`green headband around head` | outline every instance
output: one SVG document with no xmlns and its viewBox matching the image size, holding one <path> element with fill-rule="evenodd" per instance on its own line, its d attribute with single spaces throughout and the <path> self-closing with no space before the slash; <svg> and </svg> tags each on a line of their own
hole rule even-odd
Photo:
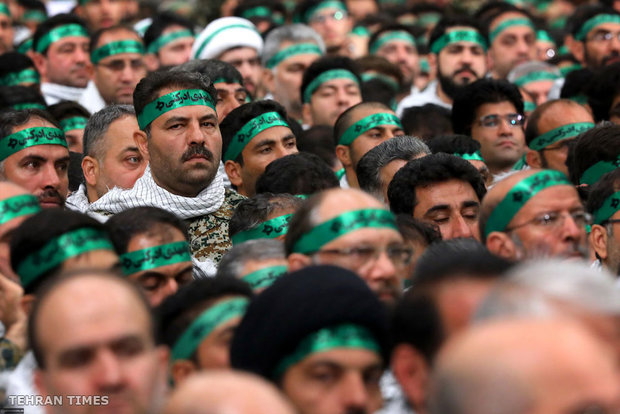
<svg viewBox="0 0 620 414">
<path fill-rule="evenodd" d="M 343 324 L 337 326 L 325 328 L 319 330 L 309 335 L 301 341 L 294 352 L 281 360 L 274 372 L 274 379 L 278 379 L 292 366 L 296 364 L 312 354 L 328 351 L 332 349 L 343 348 L 359 348 L 368 350 L 380 354 L 380 347 L 373 335 L 368 329 L 360 325 L 348 324 Z"/>
<path fill-rule="evenodd" d="M 303 102 L 306 103 L 310 102 L 311 97 L 318 88 L 324 83 L 331 80 L 338 79 L 348 79 L 353 80 L 359 87 L 359 81 L 357 77 L 351 71 L 344 69 L 331 69 L 333 70 L 328 70 L 322 73 L 310 82 L 306 88 L 303 94 Z"/>
<path fill-rule="evenodd" d="M 603 24 L 609 23 L 620 24 L 620 15 L 610 14 L 600 14 L 591 18 L 584 23 L 574 38 L 579 41 L 584 41 L 588 33 L 592 30 L 597 26 Z"/>
<path fill-rule="evenodd" d="M 207 309 L 193 321 L 177 340 L 171 350 L 171 360 L 190 359 L 203 340 L 209 336 L 216 328 L 236 317 L 243 317 L 249 303 L 248 298 L 235 298 L 222 301 Z"/>
<path fill-rule="evenodd" d="M 156 40 L 149 44 L 147 48 L 147 53 L 156 53 L 163 47 L 178 39 L 185 38 L 194 38 L 193 34 L 190 30 L 186 29 L 174 31 L 164 35 L 159 36 Z"/>
<path fill-rule="evenodd" d="M 543 170 L 523 179 L 514 185 L 499 204 L 495 208 L 491 213 L 485 227 L 485 238 L 493 231 L 503 232 L 514 217 L 527 202 L 541 191 L 554 186 L 565 185 L 573 187 L 562 172 L 551 170 Z"/>
<path fill-rule="evenodd" d="M 513 19 L 509 19 L 499 24 L 489 35 L 489 44 L 493 43 L 494 40 L 505 30 L 511 27 L 518 26 L 525 26 L 530 28 L 534 31 L 536 30 L 532 22 L 527 18 L 517 18 Z"/>
<path fill-rule="evenodd" d="M 121 41 L 116 41 L 108 43 L 94 50 L 91 54 L 91 62 L 95 64 L 99 63 L 102 59 L 119 54 L 130 53 L 136 53 L 142 55 L 144 54 L 144 48 L 142 43 L 136 40 L 123 40 Z"/>
<path fill-rule="evenodd" d="M 11 15 L 10 10 L 6 4 L 2 2 L 0 2 L 0 14 L 3 14 L 9 17 L 10 19 Z"/>
<path fill-rule="evenodd" d="M 480 33 L 474 30 L 456 30 L 445 34 L 440 37 L 431 45 L 430 49 L 432 53 L 439 54 L 440 51 L 448 45 L 460 42 L 471 42 L 479 45 L 486 53 L 487 47 L 486 41 Z"/>
<path fill-rule="evenodd" d="M 209 44 L 211 40 L 222 32 L 226 30 L 238 28 L 242 28 L 256 32 L 257 32 L 256 28 L 247 24 L 231 24 L 233 25 L 228 25 L 220 28 L 216 30 L 204 39 L 194 54 L 194 59 L 199 59 L 201 54 L 205 47 Z"/>
<path fill-rule="evenodd" d="M 38 42 L 36 46 L 36 52 L 41 53 L 48 49 L 51 44 L 62 39 L 66 37 L 83 37 L 90 38 L 90 37 L 86 29 L 82 26 L 78 24 L 68 24 L 60 26 L 54 28 L 41 37 Z"/>
<path fill-rule="evenodd" d="M 415 38 L 409 33 L 400 29 L 399 31 L 387 31 L 378 36 L 376 40 L 369 46 L 369 52 L 374 55 L 381 47 L 390 42 L 396 40 L 400 40 L 409 43 L 415 47 L 416 43 Z"/>
<path fill-rule="evenodd" d="M 434 24 L 438 23 L 441 19 L 441 14 L 435 13 L 424 13 L 416 20 L 416 24 L 419 25 L 424 26 L 428 24 L 434 25 Z"/>
<path fill-rule="evenodd" d="M 250 8 L 241 13 L 241 17 L 246 19 L 257 18 L 263 18 L 272 19 L 273 12 L 268 7 L 262 6 Z"/>
<path fill-rule="evenodd" d="M 428 60 L 429 59 L 425 57 L 420 59 L 420 69 L 421 73 L 430 73 L 430 65 Z"/>
<path fill-rule="evenodd" d="M 266 68 L 272 69 L 288 58 L 299 55 L 312 54 L 320 56 L 322 55 L 322 52 L 318 45 L 314 43 L 298 43 L 284 48 L 279 51 L 266 62 Z"/>
<path fill-rule="evenodd" d="M 0 85 L 5 86 L 15 86 L 32 83 L 33 84 L 40 84 L 40 76 L 38 72 L 34 69 L 30 69 L 26 69 L 16 72 L 10 73 L 0 79 Z"/>
<path fill-rule="evenodd" d="M 320 224 L 301 236 L 293 246 L 292 252 L 306 254 L 311 254 L 319 251 L 322 246 L 344 235 L 357 230 L 367 228 L 387 228 L 397 230 L 396 222 L 394 216 L 390 211 L 382 209 L 361 209 L 343 213 Z"/>
<path fill-rule="evenodd" d="M 34 39 L 30 38 L 21 43 L 18 47 L 17 49 L 18 53 L 25 54 L 31 50 L 32 50 L 33 44 L 33 40 Z"/>
<path fill-rule="evenodd" d="M 398 117 L 390 113 L 377 113 L 361 119 L 350 126 L 347 129 L 340 138 L 338 144 L 341 145 L 351 145 L 355 139 L 357 139 L 360 135 L 373 128 L 383 125 L 394 125 L 400 127 L 402 130 L 402 125 Z"/>
<path fill-rule="evenodd" d="M 25 129 L 0 139 L 0 161 L 4 160 L 10 156 L 24 149 L 38 145 L 61 145 L 68 148 L 63 131 L 61 129 L 49 127 L 35 127 Z"/>
<path fill-rule="evenodd" d="M 30 194 L 25 194 L 8 198 L 0 201 L 0 225 L 5 223 L 15 218 L 27 215 L 35 214 L 41 210 L 37 197 Z"/>
<path fill-rule="evenodd" d="M 253 291 L 260 289 L 267 288 L 283 275 L 287 273 L 287 266 L 283 265 L 277 266 L 269 266 L 248 274 L 242 277 L 242 280 L 249 284 Z"/>
<path fill-rule="evenodd" d="M 594 127 L 594 123 L 588 122 L 584 122 L 578 123 L 567 124 L 551 130 L 533 139 L 528 146 L 531 150 L 540 151 L 545 148 L 554 143 L 565 139 L 572 138 Z"/>
<path fill-rule="evenodd" d="M 535 110 L 536 108 L 536 103 L 528 101 L 525 101 L 524 104 L 524 112 L 531 112 Z"/>
<path fill-rule="evenodd" d="M 553 81 L 559 78 L 559 76 L 553 73 L 548 72 L 544 71 L 535 71 L 527 74 L 516 79 L 513 83 L 519 86 L 523 87 L 523 86 L 533 82 L 551 80 Z"/>
<path fill-rule="evenodd" d="M 364 73 L 361 77 L 363 82 L 372 81 L 370 80 L 379 79 L 386 83 L 392 88 L 394 92 L 399 92 L 400 88 L 397 82 L 390 76 L 385 75 L 380 73 Z"/>
<path fill-rule="evenodd" d="M 594 164 L 585 170 L 580 179 L 580 184 L 584 184 L 591 185 L 595 184 L 603 175 L 614 170 L 620 166 L 620 156 L 614 161 L 600 161 Z"/>
<path fill-rule="evenodd" d="M 14 110 L 34 109 L 47 110 L 47 108 L 45 105 L 38 103 L 34 103 L 30 102 L 32 103 L 26 103 L 16 104 L 12 106 Z"/>
<path fill-rule="evenodd" d="M 574 64 L 572 65 L 571 65 L 560 68 L 559 69 L 560 72 L 563 77 L 566 77 L 568 74 L 569 73 L 573 71 L 582 69 L 582 66 L 579 64 Z"/>
<path fill-rule="evenodd" d="M 156 99 L 145 106 L 142 111 L 137 117 L 139 128 L 143 131 L 156 119 L 165 113 L 178 108 L 186 106 L 207 106 L 215 111 L 215 104 L 212 97 L 207 91 L 200 89 L 184 89 L 171 92 Z"/>
<path fill-rule="evenodd" d="M 88 119 L 80 116 L 75 117 L 67 118 L 63 119 L 59 122 L 65 134 L 69 131 L 79 129 L 85 129 Z"/>
<path fill-rule="evenodd" d="M 473 153 L 456 153 L 452 154 L 454 155 L 461 158 L 465 160 L 477 161 L 481 161 L 484 162 L 484 160 L 480 152 L 481 151 L 477 151 Z"/>
<path fill-rule="evenodd" d="M 17 272 L 20 277 L 22 284 L 25 288 L 32 284 L 40 276 L 60 265 L 68 259 L 85 253 L 97 250 L 107 250 L 114 251 L 113 246 L 103 231 L 92 228 L 80 228 L 66 233 L 54 238 L 47 243 L 39 250 L 29 255 L 18 265 Z"/>
<path fill-rule="evenodd" d="M 119 257 L 124 276 L 128 276 L 143 271 L 183 262 L 191 262 L 191 257 L 189 245 L 186 241 L 181 241 L 148 248 L 126 253 Z"/>
<path fill-rule="evenodd" d="M 539 41 L 547 42 L 552 43 L 555 45 L 555 42 L 548 33 L 547 31 L 543 30 L 538 30 L 536 33 L 536 39 Z"/>
<path fill-rule="evenodd" d="M 249 240 L 262 239 L 274 239 L 287 233 L 289 223 L 292 217 L 291 213 L 286 215 L 280 216 L 266 221 L 253 228 L 237 233 L 231 239 L 233 244 L 239 244 Z"/>
<path fill-rule="evenodd" d="M 240 79 L 233 79 L 221 77 L 217 78 L 212 82 L 213 84 L 214 85 L 218 83 L 237 84 L 241 84 L 244 82 Z"/>
<path fill-rule="evenodd" d="M 312 19 L 316 13 L 326 9 L 336 9 L 342 12 L 347 12 L 345 5 L 339 1 L 331 0 L 329 1 L 324 1 L 316 6 L 309 9 L 304 15 L 304 19 L 306 23 Z"/>
<path fill-rule="evenodd" d="M 23 14 L 22 19 L 23 22 L 31 21 L 35 22 L 40 23 L 46 20 L 48 17 L 45 13 L 40 10 L 28 10 Z"/>
<path fill-rule="evenodd" d="M 240 155 L 247 144 L 258 134 L 270 128 L 278 126 L 282 126 L 290 128 L 286 120 L 278 113 L 274 111 L 261 114 L 248 122 L 239 130 L 235 134 L 232 138 L 224 155 L 223 161 L 234 160 Z"/>
<path fill-rule="evenodd" d="M 370 32 L 365 26 L 357 26 L 352 29 L 351 34 L 356 35 L 354 36 L 366 37 L 370 36 L 371 33 Z"/>
<path fill-rule="evenodd" d="M 601 225 L 612 217 L 620 208 L 620 192 L 615 192 L 605 199 L 603 203 L 599 209 L 595 211 L 593 215 L 594 217 L 593 223 L 596 224 Z"/>
</svg>

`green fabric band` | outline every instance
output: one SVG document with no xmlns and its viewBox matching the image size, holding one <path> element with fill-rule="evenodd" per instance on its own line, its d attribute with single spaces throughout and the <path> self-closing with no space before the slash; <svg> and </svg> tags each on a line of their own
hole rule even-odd
<svg viewBox="0 0 620 414">
<path fill-rule="evenodd" d="M 36 84 L 40 84 L 40 76 L 38 72 L 34 69 L 25 69 L 18 72 L 8 74 L 0 79 L 0 85 L 5 86 L 14 86 L 31 83 Z"/>
<path fill-rule="evenodd" d="M 278 126 L 282 126 L 290 128 L 286 120 L 279 113 L 275 112 L 268 112 L 260 115 L 247 122 L 233 137 L 227 149 L 223 158 L 224 162 L 230 160 L 236 160 L 242 152 L 246 145 L 258 134 L 270 128 Z"/>
<path fill-rule="evenodd" d="M 304 16 L 305 22 L 309 22 L 313 18 L 316 13 L 326 9 L 336 9 L 343 12 L 348 12 L 343 2 L 337 1 L 325 1 L 312 8 L 307 11 Z"/>
<path fill-rule="evenodd" d="M 25 288 L 32 284 L 40 276 L 60 265 L 68 259 L 91 251 L 100 250 L 107 250 L 114 251 L 113 246 L 103 231 L 92 228 L 81 228 L 61 235 L 51 240 L 47 243 L 39 250 L 27 256 L 18 266 L 17 272 L 20 277 L 22 284 Z"/>
<path fill-rule="evenodd" d="M 538 41 L 549 42 L 554 44 L 555 46 L 555 41 L 551 37 L 547 31 L 543 30 L 538 30 L 536 33 L 536 38 Z"/>
<path fill-rule="evenodd" d="M 423 26 L 430 25 L 434 25 L 440 21 L 442 16 L 440 15 L 442 14 L 434 13 L 424 13 L 416 20 L 416 24 Z"/>
<path fill-rule="evenodd" d="M 588 33 L 592 30 L 597 26 L 603 24 L 609 23 L 620 24 L 620 15 L 610 14 L 599 14 L 586 21 L 581 28 L 574 38 L 579 41 L 582 41 L 586 39 Z"/>
<path fill-rule="evenodd" d="M 23 103 L 19 104 L 16 104 L 12 106 L 15 110 L 36 109 L 43 110 L 47 110 L 47 108 L 45 105 L 37 103 Z"/>
<path fill-rule="evenodd" d="M 477 151 L 473 153 L 456 153 L 452 154 L 454 155 L 461 158 L 465 160 L 477 161 L 481 161 L 484 162 L 484 160 L 480 152 L 481 151 Z"/>
<path fill-rule="evenodd" d="M 273 13 L 268 7 L 262 6 L 250 8 L 241 13 L 241 17 L 246 19 L 257 18 L 255 17 L 262 18 L 267 18 L 271 20 Z"/>
<path fill-rule="evenodd" d="M 593 213 L 594 219 L 593 224 L 602 225 L 606 221 L 610 219 L 620 208 L 620 192 L 616 192 L 607 198 L 606 198 L 601 207 Z"/>
<path fill-rule="evenodd" d="M 355 139 L 357 139 L 360 135 L 373 128 L 383 125 L 394 125 L 403 128 L 399 118 L 393 114 L 389 113 L 377 113 L 361 119 L 350 126 L 347 129 L 339 139 L 339 145 L 351 145 Z"/>
<path fill-rule="evenodd" d="M 400 88 L 397 82 L 391 77 L 383 74 L 377 73 L 364 73 L 361 77 L 364 82 L 371 81 L 369 80 L 379 79 L 386 83 L 387 84 L 392 88 L 394 92 L 399 92 Z"/>
<path fill-rule="evenodd" d="M 531 72 L 523 76 L 516 79 L 513 83 L 521 87 L 528 84 L 533 82 L 551 80 L 553 81 L 559 78 L 559 76 L 553 73 L 542 71 L 534 71 L 536 72 Z"/>
<path fill-rule="evenodd" d="M 566 66 L 558 69 L 563 77 L 566 77 L 568 74 L 569 73 L 573 71 L 582 69 L 582 66 L 579 64 L 572 64 L 574 65 Z"/>
<path fill-rule="evenodd" d="M 298 55 L 309 54 L 313 54 L 321 56 L 322 52 L 318 45 L 314 43 L 298 43 L 285 48 L 279 51 L 272 57 L 266 62 L 266 68 L 272 69 L 277 66 L 283 61 L 291 57 Z"/>
<path fill-rule="evenodd" d="M 184 262 L 191 262 L 191 257 L 189 245 L 186 241 L 181 241 L 125 253 L 119 257 L 124 276 L 128 276 L 143 271 L 158 268 L 169 265 Z"/>
<path fill-rule="evenodd" d="M 318 225 L 299 238 L 293 247 L 292 252 L 306 254 L 312 254 L 320 250 L 322 246 L 344 235 L 357 230 L 367 228 L 387 228 L 397 230 L 396 222 L 394 216 L 390 211 L 381 209 L 362 209 L 346 212 L 341 214 Z"/>
<path fill-rule="evenodd" d="M 87 30 L 82 26 L 78 24 L 69 24 L 56 27 L 51 30 L 43 36 L 41 37 L 36 46 L 36 52 L 41 53 L 45 52 L 51 44 L 62 39 L 66 37 L 85 37 L 90 39 L 90 36 Z"/>
<path fill-rule="evenodd" d="M 335 174 L 336 176 L 339 181 L 346 173 L 346 170 L 343 168 L 342 168 L 335 172 Z"/>
<path fill-rule="evenodd" d="M 614 170 L 620 166 L 620 156 L 614 161 L 601 161 L 596 163 L 584 171 L 580 179 L 580 184 L 584 184 L 591 185 L 595 184 L 603 175 Z"/>
<path fill-rule="evenodd" d="M 496 27 L 489 35 L 489 44 L 492 44 L 495 39 L 505 30 L 511 27 L 518 26 L 525 26 L 530 28 L 534 31 L 536 30 L 534 25 L 529 19 L 525 18 L 518 18 L 514 19 L 509 19 L 503 22 Z"/>
<path fill-rule="evenodd" d="M 244 298 L 236 298 L 223 301 L 207 309 L 190 324 L 173 346 L 171 352 L 171 359 L 174 361 L 181 359 L 190 359 L 203 340 L 207 338 L 216 328 L 236 317 L 243 316 L 249 303 L 248 299 Z"/>
<path fill-rule="evenodd" d="M 34 39 L 30 38 L 24 41 L 18 46 L 17 51 L 22 54 L 27 54 L 31 49 L 32 51 L 33 44 L 33 40 Z"/>
<path fill-rule="evenodd" d="M 363 326 L 350 324 L 344 324 L 333 327 L 325 328 L 311 334 L 303 340 L 300 343 L 292 354 L 284 358 L 277 366 L 274 372 L 274 379 L 280 378 L 291 366 L 296 364 L 312 354 L 323 352 L 338 348 L 359 348 L 368 350 L 376 353 L 380 353 L 380 347 L 370 331 Z"/>
<path fill-rule="evenodd" d="M 348 70 L 344 69 L 331 69 L 333 70 L 328 70 L 322 73 L 310 82 L 306 88 L 303 94 L 303 99 L 304 103 L 309 103 L 312 95 L 322 84 L 328 81 L 336 79 L 349 79 L 355 81 L 359 85 L 359 80 L 353 73 Z"/>
<path fill-rule="evenodd" d="M 549 131 L 533 139 L 528 146 L 533 150 L 539 151 L 554 143 L 565 139 L 574 137 L 594 127 L 594 123 L 585 122 L 583 123 L 577 123 L 567 124 Z"/>
<path fill-rule="evenodd" d="M 286 215 L 280 216 L 266 221 L 251 229 L 239 232 L 231 238 L 233 244 L 239 244 L 249 240 L 262 239 L 274 239 L 287 233 L 289 223 L 292 217 L 291 213 Z"/>
<path fill-rule="evenodd" d="M 33 21 L 39 23 L 45 21 L 48 17 L 45 13 L 39 10 L 29 10 L 24 13 L 22 17 L 22 21 L 26 22 L 29 21 Z"/>
<path fill-rule="evenodd" d="M 415 47 L 416 43 L 415 39 L 410 33 L 400 30 L 402 31 L 387 31 L 378 36 L 378 37 L 369 47 L 369 52 L 374 55 L 381 47 L 390 42 L 396 40 L 404 41 L 411 44 Z"/>
<path fill-rule="evenodd" d="M 214 37 L 218 35 L 222 32 L 226 30 L 238 28 L 242 28 L 256 32 L 258 31 L 252 26 L 245 24 L 234 24 L 232 25 L 228 25 L 223 27 L 216 30 L 206 38 L 204 39 L 194 55 L 194 59 L 199 59 L 201 54 L 204 49 Z"/>
<path fill-rule="evenodd" d="M 503 232 L 513 218 L 527 202 L 541 191 L 548 188 L 559 185 L 565 185 L 572 186 L 563 173 L 551 170 L 543 170 L 532 175 L 520 181 L 514 185 L 499 204 L 495 207 L 490 216 L 485 227 L 485 238 L 493 231 Z"/>
<path fill-rule="evenodd" d="M 119 54 L 130 53 L 136 53 L 142 55 L 144 54 L 144 48 L 141 42 L 134 40 L 123 40 L 121 41 L 116 41 L 108 43 L 94 50 L 91 54 L 91 62 L 95 64 L 99 63 L 102 59 Z"/>
<path fill-rule="evenodd" d="M 146 105 L 141 113 L 137 117 L 139 128 L 143 131 L 157 118 L 165 113 L 178 108 L 186 106 L 194 106 L 198 105 L 211 107 L 215 112 L 215 104 L 210 94 L 204 90 L 198 89 L 184 89 L 169 93 L 158 98 Z"/>
<path fill-rule="evenodd" d="M 161 48 L 178 39 L 183 38 L 194 38 L 194 34 L 188 29 L 184 29 L 171 32 L 165 35 L 160 36 L 147 47 L 147 53 L 157 53 Z"/>
<path fill-rule="evenodd" d="M 41 210 L 37 197 L 30 194 L 25 194 L 8 198 L 4 200 L 0 200 L 0 225 L 1 225 L 15 218 L 27 215 L 35 214 Z"/>
<path fill-rule="evenodd" d="M 24 149 L 38 145 L 61 145 L 68 148 L 63 131 L 57 128 L 47 127 L 35 127 L 25 129 L 0 139 L 0 161 L 4 160 L 10 156 Z"/>
<path fill-rule="evenodd" d="M 430 49 L 432 53 L 439 54 L 442 49 L 448 45 L 460 42 L 471 42 L 479 45 L 486 53 L 487 47 L 486 40 L 481 34 L 474 30 L 457 30 L 445 34 L 440 37 L 431 45 Z"/>
<path fill-rule="evenodd" d="M 242 80 L 238 79 L 229 79 L 221 77 L 217 78 L 212 82 L 213 84 L 214 85 L 218 83 L 237 84 L 242 84 Z"/>
<path fill-rule="evenodd" d="M 566 98 L 581 105 L 584 105 L 588 103 L 588 97 L 585 95 L 579 94 Z"/>
<path fill-rule="evenodd" d="M 356 35 L 354 36 L 366 37 L 370 36 L 371 33 L 370 32 L 365 26 L 356 26 L 351 32 L 351 34 Z"/>
<path fill-rule="evenodd" d="M 2 2 L 0 2 L 0 14 L 3 14 L 9 17 L 10 19 L 11 15 L 10 10 L 6 4 Z"/>
<path fill-rule="evenodd" d="M 69 131 L 79 129 L 85 129 L 88 119 L 84 117 L 73 117 L 64 119 L 59 122 L 64 132 L 66 133 Z"/>
<path fill-rule="evenodd" d="M 421 73 L 430 73 L 430 66 L 429 62 L 427 58 L 421 58 L 420 61 L 420 69 Z"/>
<path fill-rule="evenodd" d="M 525 101 L 524 104 L 524 112 L 531 112 L 535 110 L 537 106 L 536 105 L 534 102 Z"/>
<path fill-rule="evenodd" d="M 253 290 L 267 288 L 283 275 L 287 273 L 287 266 L 282 265 L 278 266 L 270 266 L 256 271 L 248 274 L 242 277 L 242 281 L 243 280 L 248 283 Z"/>
</svg>

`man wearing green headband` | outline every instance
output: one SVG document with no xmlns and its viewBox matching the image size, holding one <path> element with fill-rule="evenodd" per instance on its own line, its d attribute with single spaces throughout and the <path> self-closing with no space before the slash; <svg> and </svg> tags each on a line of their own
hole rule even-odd
<svg viewBox="0 0 620 414">
<path fill-rule="evenodd" d="M 559 79 L 562 77 L 560 71 L 556 66 L 544 62 L 532 61 L 519 64 L 508 73 L 507 80 L 512 83 L 523 89 L 533 98 L 536 105 L 541 105 L 549 99 L 550 92 Z"/>
<path fill-rule="evenodd" d="M 412 88 L 416 76 L 419 71 L 419 58 L 415 40 L 410 28 L 404 25 L 392 24 L 383 26 L 372 35 L 369 40 L 369 54 L 371 54 L 386 58 L 390 62 L 398 66 L 402 73 L 405 85 Z"/>
<path fill-rule="evenodd" d="M 303 0 L 298 6 L 295 11 L 295 21 L 301 23 L 307 24 L 321 36 L 325 44 L 328 54 L 333 55 L 351 56 L 351 51 L 349 47 L 348 33 L 352 30 L 353 21 L 349 15 L 345 4 L 339 0 Z"/>
<path fill-rule="evenodd" d="M 91 114 L 84 108 L 76 102 L 66 101 L 52 105 L 48 107 L 48 111 L 58 120 L 66 138 L 69 151 L 73 152 L 82 153 L 83 149 L 83 141 L 84 129 Z"/>
<path fill-rule="evenodd" d="M 602 67 L 608 64 L 620 61 L 620 13 L 614 9 L 604 6 L 597 6 L 591 8 L 577 18 L 572 27 L 572 35 L 575 42 L 570 43 L 570 51 L 584 66 L 594 70 Z"/>
<path fill-rule="evenodd" d="M 11 16 L 10 10 L 6 3 L 1 3 L 0 6 L 0 55 L 9 51 L 13 50 L 13 41 L 14 37 L 13 22 Z"/>
<path fill-rule="evenodd" d="M 80 0 L 76 8 L 76 13 L 87 22 L 90 30 L 94 32 L 102 29 L 111 27 L 120 24 L 126 16 L 126 5 L 124 0 Z"/>
<path fill-rule="evenodd" d="M 551 257 L 579 259 L 585 259 L 587 252 L 586 225 L 591 224 L 591 217 L 585 210 L 576 190 L 564 175 L 560 171 L 532 169 L 518 172 L 501 181 L 492 188 L 483 200 L 480 217 L 480 231 L 487 248 L 496 255 L 515 261 L 536 257 Z"/>
<path fill-rule="evenodd" d="M 169 12 L 164 12 L 155 16 L 151 24 L 144 34 L 144 40 L 146 52 L 145 62 L 149 71 L 154 71 L 161 67 L 176 66 L 180 65 L 190 60 L 192 46 L 194 42 L 194 35 L 192 23 L 179 15 Z"/>
<path fill-rule="evenodd" d="M 594 185 L 603 175 L 620 167 L 620 140 L 617 139 L 620 134 L 620 125 L 608 124 L 596 126 L 584 132 L 574 144 L 570 149 L 570 155 L 567 159 L 567 163 L 569 172 L 569 177 L 575 186 L 585 187 Z"/>
<path fill-rule="evenodd" d="M 618 231 L 616 224 L 620 223 L 620 193 L 615 190 L 620 190 L 620 170 L 617 169 L 604 175 L 597 183 L 593 185 L 589 192 L 587 204 L 587 210 L 593 217 L 593 223 L 591 227 L 590 240 L 591 246 L 595 253 L 597 259 L 608 271 L 617 276 L 620 275 L 620 231 Z"/>
</svg>

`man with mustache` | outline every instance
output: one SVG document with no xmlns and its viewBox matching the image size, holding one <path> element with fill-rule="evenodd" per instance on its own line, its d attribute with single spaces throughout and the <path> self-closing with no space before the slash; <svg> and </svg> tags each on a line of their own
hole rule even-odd
<svg viewBox="0 0 620 414">
<path fill-rule="evenodd" d="M 38 197 L 42 208 L 63 207 L 68 193 L 68 177 L 69 153 L 63 131 L 47 112 L 35 109 L 29 109 L 20 111 L 10 111 L 0 114 L 0 180 L 14 182 Z"/>
<path fill-rule="evenodd" d="M 620 61 L 620 13 L 611 8 L 603 6 L 593 6 L 582 14 L 572 27 L 572 35 L 575 41 L 570 44 L 571 53 L 586 67 L 594 70 L 602 67 L 608 64 Z"/>
</svg>

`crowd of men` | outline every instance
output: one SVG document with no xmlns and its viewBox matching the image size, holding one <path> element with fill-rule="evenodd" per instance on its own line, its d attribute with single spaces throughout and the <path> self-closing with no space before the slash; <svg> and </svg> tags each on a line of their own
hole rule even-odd
<svg viewBox="0 0 620 414">
<path fill-rule="evenodd" d="M 0 0 L 0 412 L 170 414 L 599 414 L 620 412 L 620 257 L 620 115 L 620 2 L 612 0 L 421 1 L 417 0 L 233 0 L 206 2 L 119 0 Z"/>
</svg>

